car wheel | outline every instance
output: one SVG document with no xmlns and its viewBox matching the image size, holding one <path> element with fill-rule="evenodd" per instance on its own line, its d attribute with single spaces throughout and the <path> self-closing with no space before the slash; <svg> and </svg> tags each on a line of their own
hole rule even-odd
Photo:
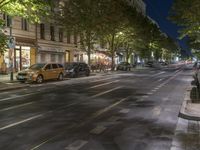
<svg viewBox="0 0 200 150">
<path fill-rule="evenodd" d="M 63 80 L 63 74 L 61 72 L 58 77 L 58 80 Z"/>
<path fill-rule="evenodd" d="M 70 77 L 73 78 L 78 77 L 77 73 L 76 72 L 72 72 L 71 74 L 70 72 Z"/>
<path fill-rule="evenodd" d="M 44 82 L 42 81 L 44 80 L 42 75 L 38 75 L 36 79 L 36 83 L 40 84 L 40 83 Z"/>
<path fill-rule="evenodd" d="M 90 74 L 90 72 L 88 70 L 86 73 L 86 76 L 89 76 Z"/>
</svg>

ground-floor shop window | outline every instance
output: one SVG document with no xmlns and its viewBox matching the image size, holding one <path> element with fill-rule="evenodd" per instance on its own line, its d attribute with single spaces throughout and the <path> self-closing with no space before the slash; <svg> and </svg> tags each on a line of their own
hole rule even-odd
<svg viewBox="0 0 200 150">
<path fill-rule="evenodd" d="M 29 67 L 30 65 L 30 47 L 26 46 L 16 46 L 14 50 L 13 63 L 13 68 L 15 72 L 16 72 Z M 9 48 L 4 54 L 4 61 L 7 71 L 9 71 L 10 67 L 10 62 L 11 64 L 9 57 Z"/>
</svg>

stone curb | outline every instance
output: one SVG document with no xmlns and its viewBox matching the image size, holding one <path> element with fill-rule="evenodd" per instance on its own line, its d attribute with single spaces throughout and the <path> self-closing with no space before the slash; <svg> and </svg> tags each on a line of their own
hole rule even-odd
<svg viewBox="0 0 200 150">
<path fill-rule="evenodd" d="M 186 91 L 185 95 L 184 100 L 182 104 L 181 109 L 180 109 L 178 117 L 189 120 L 198 121 L 200 121 L 200 114 L 199 116 L 191 114 L 187 112 L 186 111 L 187 108 L 186 108 L 189 103 L 191 103 L 190 96 L 190 92 L 192 87 L 191 87 Z"/>
</svg>

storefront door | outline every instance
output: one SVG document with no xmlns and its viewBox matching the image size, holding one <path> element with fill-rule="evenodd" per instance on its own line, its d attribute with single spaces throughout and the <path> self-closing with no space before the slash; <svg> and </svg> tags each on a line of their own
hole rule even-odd
<svg viewBox="0 0 200 150">
<path fill-rule="evenodd" d="M 16 72 L 21 70 L 21 57 L 20 59 L 21 55 L 21 50 L 19 49 L 15 49 L 14 56 L 14 71 L 16 71 Z"/>
</svg>

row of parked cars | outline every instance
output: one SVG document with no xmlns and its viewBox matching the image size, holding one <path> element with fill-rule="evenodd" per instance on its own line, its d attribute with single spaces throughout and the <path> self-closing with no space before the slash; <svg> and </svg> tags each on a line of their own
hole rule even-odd
<svg viewBox="0 0 200 150">
<path fill-rule="evenodd" d="M 70 63 L 65 63 L 64 65 L 57 63 L 37 63 L 31 66 L 27 69 L 21 71 L 17 73 L 16 78 L 21 82 L 29 81 L 32 82 L 41 83 L 45 80 L 54 79 L 63 80 L 63 78 L 67 76 L 72 78 L 84 75 L 87 76 L 91 75 L 90 74 L 90 68 L 87 63 L 81 62 L 72 62 Z M 134 66 L 127 62 L 121 62 L 117 65 L 116 70 L 119 70 L 130 71 L 133 66 L 134 68 Z M 151 63 L 147 64 L 150 65 L 151 65 Z"/>
<path fill-rule="evenodd" d="M 18 81 L 23 82 L 29 81 L 30 82 L 42 83 L 44 80 L 48 80 L 53 79 L 63 80 L 65 76 L 73 77 L 77 77 L 81 75 L 84 75 L 89 76 L 90 74 L 90 69 L 88 65 L 86 63 L 82 62 L 74 62 L 72 63 L 67 63 L 63 65 L 58 63 L 37 63 L 33 65 L 28 68 L 17 73 L 16 78 Z"/>
</svg>

